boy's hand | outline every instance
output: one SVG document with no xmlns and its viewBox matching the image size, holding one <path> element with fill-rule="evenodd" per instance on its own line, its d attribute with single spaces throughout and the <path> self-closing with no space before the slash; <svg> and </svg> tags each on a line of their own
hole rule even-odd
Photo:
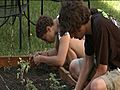
<svg viewBox="0 0 120 90">
<path fill-rule="evenodd" d="M 41 62 L 42 58 L 42 55 L 36 55 L 38 56 L 33 56 L 34 63 L 37 65 L 39 65 L 42 61 Z"/>
<path fill-rule="evenodd" d="M 33 58 L 34 63 L 37 65 L 39 65 L 40 62 L 39 55 L 34 55 Z"/>
<path fill-rule="evenodd" d="M 30 55 L 29 58 L 30 65 L 31 67 L 35 67 L 35 64 L 33 59 L 33 55 Z"/>
</svg>

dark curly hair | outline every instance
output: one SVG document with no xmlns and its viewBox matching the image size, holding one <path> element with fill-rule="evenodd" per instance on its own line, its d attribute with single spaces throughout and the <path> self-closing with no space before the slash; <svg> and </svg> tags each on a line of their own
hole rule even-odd
<svg viewBox="0 0 120 90">
<path fill-rule="evenodd" d="M 46 28 L 47 26 L 51 26 L 55 23 L 53 23 L 53 19 L 52 18 L 48 16 L 42 16 L 44 15 L 40 16 L 37 22 L 36 27 L 36 35 L 38 38 L 42 38 L 43 35 L 47 32 Z"/>
<path fill-rule="evenodd" d="M 81 26 L 81 25 L 86 24 L 89 20 L 90 15 L 90 11 L 87 7 L 82 4 L 81 4 L 78 2 L 73 2 L 75 3 L 71 2 L 67 2 L 66 4 L 62 6 L 59 14 L 60 15 L 59 18 L 60 27 L 60 31 L 61 37 L 65 32 L 69 32 L 70 34 L 75 32 L 78 31 Z"/>
</svg>

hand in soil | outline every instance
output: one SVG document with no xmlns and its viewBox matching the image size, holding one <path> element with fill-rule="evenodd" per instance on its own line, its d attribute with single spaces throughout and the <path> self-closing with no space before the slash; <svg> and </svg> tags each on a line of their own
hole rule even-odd
<svg viewBox="0 0 120 90">
<path fill-rule="evenodd" d="M 31 55 L 29 57 L 30 66 L 33 67 L 35 67 L 36 66 L 33 59 L 33 57 L 35 56 Z"/>
<path fill-rule="evenodd" d="M 33 59 L 35 64 L 38 65 L 43 62 L 41 61 L 43 56 L 41 55 L 37 55 L 39 56 L 34 56 Z"/>
</svg>

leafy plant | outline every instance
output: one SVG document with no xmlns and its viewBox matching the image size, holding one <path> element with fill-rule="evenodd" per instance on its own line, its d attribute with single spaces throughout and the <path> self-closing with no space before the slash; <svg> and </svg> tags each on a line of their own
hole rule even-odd
<svg viewBox="0 0 120 90">
<path fill-rule="evenodd" d="M 66 88 L 66 85 L 60 85 L 59 79 L 58 81 L 56 78 L 56 74 L 51 73 L 49 75 L 50 77 L 51 78 L 47 79 L 50 83 L 50 88 L 53 90 L 61 90 Z"/>
<path fill-rule="evenodd" d="M 30 68 L 30 63 L 27 61 L 21 59 L 23 58 L 18 58 L 21 60 L 18 62 L 19 68 L 16 70 L 18 71 L 17 75 L 17 79 L 20 79 L 23 86 L 24 84 L 26 86 L 26 90 L 39 90 L 34 86 L 33 81 L 30 80 L 27 76 L 28 71 Z"/>
<path fill-rule="evenodd" d="M 26 86 L 26 90 L 38 90 L 33 83 L 33 81 L 32 81 L 27 78 L 26 83 L 27 81 Z"/>
<path fill-rule="evenodd" d="M 16 70 L 18 71 L 17 75 L 17 79 L 21 79 L 24 83 L 25 80 L 24 79 L 25 77 L 24 76 L 27 72 L 28 74 L 28 70 L 30 67 L 29 62 L 28 62 L 24 60 L 21 59 L 23 58 L 18 58 L 21 60 L 18 62 L 19 68 Z"/>
</svg>

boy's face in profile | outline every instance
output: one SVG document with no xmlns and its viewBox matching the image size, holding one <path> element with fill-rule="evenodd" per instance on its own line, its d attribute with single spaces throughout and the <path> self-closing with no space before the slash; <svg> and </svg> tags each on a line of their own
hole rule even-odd
<svg viewBox="0 0 120 90">
<path fill-rule="evenodd" d="M 81 40 L 84 36 L 86 31 L 85 26 L 83 24 L 80 29 L 78 31 L 74 32 L 72 32 L 70 33 L 71 37 L 77 38 Z"/>
<path fill-rule="evenodd" d="M 48 26 L 46 28 L 47 32 L 43 35 L 41 39 L 48 43 L 53 43 L 55 40 L 55 34 L 53 29 L 53 25 L 52 27 Z"/>
<path fill-rule="evenodd" d="M 54 24 L 51 26 L 47 26 L 46 29 L 47 32 L 43 35 L 41 39 L 49 43 L 54 43 L 55 41 L 56 33 L 58 29 L 58 23 L 56 19 L 54 22 L 53 20 Z"/>
</svg>

